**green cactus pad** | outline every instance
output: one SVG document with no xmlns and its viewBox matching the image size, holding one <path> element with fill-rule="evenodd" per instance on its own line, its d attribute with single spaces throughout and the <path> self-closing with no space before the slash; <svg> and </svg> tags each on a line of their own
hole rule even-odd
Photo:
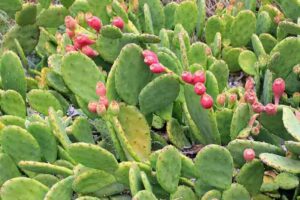
<svg viewBox="0 0 300 200">
<path fill-rule="evenodd" d="M 18 126 L 22 128 L 25 128 L 25 119 L 15 116 L 11 115 L 4 115 L 0 117 L 0 122 L 5 125 L 7 126 L 12 125 Z"/>
<path fill-rule="evenodd" d="M 165 52 L 158 52 L 158 54 L 157 55 L 159 60 L 161 64 L 177 74 L 181 71 L 181 67 L 178 64 L 178 59 Z"/>
<path fill-rule="evenodd" d="M 21 174 L 18 169 L 14 162 L 13 161 L 8 155 L 4 153 L 0 153 L 0 168 L 1 172 L 0 177 L 0 186 L 6 181 L 13 178 L 21 176 Z M 0 194 L 1 196 L 1 191 Z"/>
<path fill-rule="evenodd" d="M 156 165 L 157 179 L 158 183 L 167 191 L 171 193 L 175 192 L 177 188 L 179 182 L 181 167 L 182 166 L 181 161 L 180 154 L 176 148 L 172 146 L 166 146 L 159 155 L 158 158 Z"/>
<path fill-rule="evenodd" d="M 112 39 L 117 39 L 122 38 L 122 33 L 120 29 L 115 26 L 111 25 L 107 25 L 103 27 L 102 26 L 100 34 L 104 37 Z"/>
<path fill-rule="evenodd" d="M 222 52 L 222 57 L 223 59 L 227 64 L 230 72 L 236 72 L 241 70 L 241 68 L 238 62 L 239 56 L 243 50 L 244 49 L 239 48 L 235 48 L 227 47 L 228 48 L 224 48 Z"/>
<path fill-rule="evenodd" d="M 138 166 L 139 165 L 134 164 L 130 166 L 129 173 L 129 181 L 130 191 L 133 197 L 135 195 L 140 191 L 143 190 L 143 183 L 141 177 L 141 172 Z"/>
<path fill-rule="evenodd" d="M 276 37 L 275 39 L 271 34 L 265 33 L 259 35 L 259 39 L 263 45 L 264 48 L 266 52 L 267 53 L 269 54 L 276 45 L 277 43 Z"/>
<path fill-rule="evenodd" d="M 167 74 L 158 77 L 145 86 L 141 91 L 139 97 L 139 103 L 141 110 L 144 114 L 148 114 L 161 109 L 172 103 L 177 97 L 179 93 L 180 87 L 179 81 L 172 75 Z"/>
<path fill-rule="evenodd" d="M 255 33 L 256 29 L 256 19 L 255 15 L 252 11 L 246 10 L 238 13 L 238 14 L 234 20 L 231 27 L 231 38 L 230 36 L 231 43 L 234 47 L 238 47 L 247 45 L 247 44 L 250 40 L 253 33 Z"/>
<path fill-rule="evenodd" d="M 89 12 L 89 5 L 87 1 L 88 0 L 76 0 L 69 9 L 70 13 L 74 16 L 76 16 L 81 12 L 85 13 Z"/>
<path fill-rule="evenodd" d="M 35 110 L 44 115 L 48 115 L 48 111 L 51 106 L 55 111 L 59 110 L 62 110 L 62 108 L 59 101 L 57 100 L 55 96 L 53 96 L 50 92 L 46 90 L 34 89 L 35 90 L 31 90 L 27 95 L 28 101 L 30 106 Z"/>
<path fill-rule="evenodd" d="M 157 199 L 153 193 L 145 190 L 142 190 L 138 192 L 133 198 L 133 200 L 157 200 Z"/>
<path fill-rule="evenodd" d="M 202 196 L 201 200 L 212 200 L 217 199 L 217 200 L 221 199 L 221 192 L 217 190 L 211 190 L 207 192 Z"/>
<path fill-rule="evenodd" d="M 103 170 L 109 172 L 113 172 L 117 169 L 118 165 L 116 160 L 114 156 L 111 153 L 104 149 L 96 145 L 89 144 L 85 143 L 74 143 L 69 146 L 68 151 L 73 159 L 79 163 L 80 163 L 88 167 Z"/>
<path fill-rule="evenodd" d="M 171 200 L 186 199 L 191 200 L 195 200 L 197 199 L 195 194 L 192 189 L 186 186 L 179 186 L 175 192 L 171 194 L 170 199 Z"/>
<path fill-rule="evenodd" d="M 44 199 L 45 200 L 68 200 L 72 198 L 72 192 L 73 194 L 72 188 L 72 184 L 74 180 L 74 177 L 72 176 L 70 176 L 60 181 L 53 185 L 47 193 Z"/>
<path fill-rule="evenodd" d="M 56 176 L 48 174 L 39 174 L 36 176 L 32 178 L 38 181 L 44 185 L 50 188 L 56 183 L 60 180 L 56 177 Z"/>
<path fill-rule="evenodd" d="M 43 10 L 38 14 L 37 19 L 37 25 L 40 26 L 50 28 L 57 28 L 62 24 L 64 23 L 64 19 L 68 14 L 68 10 L 64 7 L 60 5 L 54 5 L 52 6 L 51 6 L 47 9 Z"/>
<path fill-rule="evenodd" d="M 25 103 L 21 95 L 17 92 L 13 90 L 7 90 L 2 94 L 0 103 L 1 109 L 5 114 L 10 115 L 18 116 L 24 118 L 26 115 L 26 108 Z"/>
<path fill-rule="evenodd" d="M 292 110 L 287 107 L 284 107 L 283 109 L 283 113 L 282 117 L 283 123 L 286 129 L 293 137 L 294 138 L 298 141 L 300 141 L 300 123 L 296 116 L 295 115 Z"/>
<path fill-rule="evenodd" d="M 110 20 L 110 18 L 107 12 L 107 6 L 109 6 L 111 4 L 112 0 L 105 0 L 101 1 L 93 0 L 87 0 L 89 8 L 89 12 L 92 12 L 92 14 L 100 18 L 104 24 L 108 24 Z"/>
<path fill-rule="evenodd" d="M 65 125 L 64 125 L 62 120 L 60 117 L 52 107 L 50 107 L 49 110 L 49 123 L 54 135 L 66 150 L 68 147 L 71 143 L 70 139 L 68 137 L 65 129 Z"/>
<path fill-rule="evenodd" d="M 223 20 L 219 16 L 215 15 L 211 17 L 206 21 L 205 33 L 206 43 L 209 44 L 213 43 L 216 33 L 220 32 L 222 36 L 222 34 L 225 28 L 225 24 Z"/>
<path fill-rule="evenodd" d="M 37 10 L 37 6 L 35 4 L 29 3 L 25 3 L 27 4 L 23 4 L 22 9 L 23 10 L 18 11 L 15 16 L 16 23 L 21 26 L 30 25 L 30 24 L 34 24 L 36 20 Z"/>
<path fill-rule="evenodd" d="M 264 171 L 264 167 L 262 163 L 258 160 L 256 159 L 252 161 L 247 163 L 244 165 L 243 166 L 239 172 L 236 178 L 237 182 L 238 183 L 244 186 L 251 195 L 255 195 L 255 194 L 259 193 L 261 186 L 263 182 Z"/>
<path fill-rule="evenodd" d="M 63 79 L 72 92 L 84 100 L 88 102 L 92 100 L 96 100 L 97 96 L 95 92 L 96 84 L 100 81 L 104 82 L 104 78 L 94 62 L 86 56 L 80 53 L 70 53 L 63 58 L 61 70 Z M 89 77 L 82 76 L 82 74 L 89 74 Z"/>
<path fill-rule="evenodd" d="M 268 33 L 271 29 L 272 24 L 272 20 L 268 12 L 264 11 L 263 11 L 259 13 L 257 17 L 257 20 L 256 33 L 259 35 L 263 33 Z"/>
<path fill-rule="evenodd" d="M 248 123 L 250 119 L 250 110 L 248 104 L 243 103 L 245 104 L 240 104 L 237 108 L 233 114 L 230 130 L 230 135 L 232 140 L 236 138 L 240 132 L 241 131 L 246 127 L 247 127 Z"/>
<path fill-rule="evenodd" d="M 14 90 L 18 92 L 22 95 L 23 98 L 25 98 L 26 91 L 26 87 L 25 72 L 22 66 L 22 64 L 19 58 L 15 53 L 11 51 L 6 51 L 1 57 L 1 64 L 0 62 L 1 67 L 0 72 L 2 81 L 2 85 L 3 89 L 7 90 L 9 89 Z"/>
<path fill-rule="evenodd" d="M 55 161 L 57 157 L 57 144 L 56 139 L 51 130 L 48 126 L 40 122 L 33 122 L 32 124 L 31 122 L 27 128 L 28 132 L 35 138 L 38 143 L 40 147 L 43 159 L 47 160 L 46 161 L 51 163 Z"/>
<path fill-rule="evenodd" d="M 113 195 L 119 194 L 121 193 L 126 189 L 124 185 L 117 182 L 114 183 L 109 185 L 102 188 L 96 192 L 95 192 L 91 195 L 96 196 L 102 199 L 102 198 Z"/>
<path fill-rule="evenodd" d="M 141 171 L 140 175 L 141 177 L 142 182 L 145 189 L 146 190 L 152 192 L 152 186 L 149 179 L 147 175 L 144 171 Z"/>
<path fill-rule="evenodd" d="M 89 170 L 87 171 L 82 173 L 76 176 L 74 180 L 73 185 L 72 187 L 74 191 L 84 194 L 91 193 L 98 191 L 100 189 L 113 183 L 116 181 L 113 175 L 110 174 L 106 172 L 99 170 Z"/>
<path fill-rule="evenodd" d="M 260 189 L 261 192 L 273 192 L 278 190 L 279 189 L 279 185 L 275 182 L 275 178 L 271 176 L 265 175 L 263 181 L 263 183 Z"/>
<path fill-rule="evenodd" d="M 49 90 L 49 91 L 59 102 L 63 110 L 62 109 L 63 113 L 67 113 L 68 110 L 70 105 L 69 103 L 64 96 L 60 93 L 54 90 Z"/>
<path fill-rule="evenodd" d="M 201 197 L 206 193 L 211 190 L 217 189 L 213 187 L 209 185 L 208 185 L 201 180 L 203 179 L 197 179 L 195 183 L 195 192 L 197 196 Z"/>
<path fill-rule="evenodd" d="M 279 186 L 282 189 L 286 190 L 290 190 L 296 188 L 299 184 L 299 178 L 295 175 L 289 173 L 283 172 L 276 176 L 275 181 Z"/>
<path fill-rule="evenodd" d="M 155 35 L 156 34 L 158 34 L 161 28 L 163 28 L 165 24 L 165 17 L 162 2 L 159 0 L 140 0 L 139 3 L 139 9 L 142 14 L 143 12 L 144 6 L 145 4 L 152 5 L 148 8 L 150 8 L 151 15 L 152 17 L 152 21 Z M 143 16 L 145 15 L 140 15 L 140 21 L 143 22 L 145 17 Z"/>
<path fill-rule="evenodd" d="M 174 2 L 172 2 L 168 3 L 168 4 L 164 6 L 165 20 L 165 24 L 166 28 L 171 30 L 174 29 L 175 23 L 175 14 L 177 7 L 178 9 L 178 4 Z"/>
<path fill-rule="evenodd" d="M 191 45 L 189 50 L 188 52 L 188 56 L 189 64 L 192 65 L 196 63 L 199 64 L 205 68 L 207 63 L 207 49 L 209 49 L 209 48 L 205 43 L 197 42 Z"/>
<path fill-rule="evenodd" d="M 22 160 L 25 160 L 40 161 L 41 157 L 40 147 L 39 147 L 38 143 L 33 136 L 24 129 L 21 128 L 16 126 L 6 126 L 1 132 L 1 145 L 4 151 L 12 157 L 17 163 Z"/>
<path fill-rule="evenodd" d="M 240 199 L 246 200 L 250 200 L 251 198 L 248 192 L 242 185 L 236 184 L 232 184 L 230 188 L 224 191 L 222 195 L 222 200 L 242 200 Z"/>
<path fill-rule="evenodd" d="M 91 127 L 87 119 L 83 117 L 77 117 L 73 123 L 71 128 L 71 132 L 74 137 L 75 137 L 77 141 L 82 142 L 89 143 L 93 144 L 94 142 L 92 131 Z"/>
<path fill-rule="evenodd" d="M 44 199 L 45 196 L 49 189 L 49 188 L 37 181 L 33 179 L 22 177 L 18 177 L 9 180 L 4 183 L 1 188 L 0 192 L 0 196 L 2 200 L 13 200 L 20 199 L 20 198 L 20 194 L 22 196 L 21 198 L 24 199 Z"/>
<path fill-rule="evenodd" d="M 182 24 L 186 31 L 190 34 L 195 30 L 197 23 L 198 12 L 197 5 L 195 2 L 191 1 L 183 1 L 183 2 L 179 4 L 179 5 L 176 9 L 174 18 L 175 22 L 175 24 Z"/>
<path fill-rule="evenodd" d="M 141 91 L 146 84 L 150 81 L 152 74 L 149 69 L 149 68 L 144 62 L 142 56 L 142 49 L 138 46 L 134 44 L 129 44 L 124 47 L 121 52 L 117 60 L 115 61 L 116 69 L 115 79 L 116 89 L 121 98 L 126 102 L 135 106 L 138 102 L 138 96 Z"/>
<path fill-rule="evenodd" d="M 151 13 L 149 6 L 146 2 L 143 7 L 144 19 L 144 32 L 152 34 L 154 34 L 153 25 Z"/>
<path fill-rule="evenodd" d="M 65 84 L 63 79 L 57 72 L 53 71 L 49 71 L 48 73 L 47 71 L 46 80 L 48 85 L 53 88 L 59 92 L 64 93 L 68 93 L 69 91 L 69 90 Z"/>
<path fill-rule="evenodd" d="M 64 160 L 56 160 L 53 164 L 58 166 L 65 167 L 69 169 L 73 169 L 74 167 L 74 166 L 71 162 Z"/>
<path fill-rule="evenodd" d="M 229 72 L 228 65 L 222 60 L 217 60 L 210 66 L 209 70 L 212 72 L 216 79 L 217 80 L 219 92 L 221 92 L 227 87 L 228 81 Z"/>
<path fill-rule="evenodd" d="M 195 159 L 195 165 L 196 169 L 203 182 L 211 186 L 221 189 L 225 189 L 230 186 L 233 174 L 233 160 L 231 156 L 229 151 L 225 148 L 217 145 L 208 145 L 201 150 L 197 155 Z"/>
<path fill-rule="evenodd" d="M 231 141 L 230 134 L 230 129 L 233 113 L 234 112 L 230 109 L 225 109 L 227 108 L 215 112 L 216 115 L 216 118 L 219 132 L 220 132 L 221 139 L 221 143 L 223 144 L 227 144 Z"/>
<path fill-rule="evenodd" d="M 263 163 L 279 171 L 281 171 L 298 174 L 300 173 L 300 161 L 291 159 L 292 158 L 283 157 L 275 154 L 267 153 L 263 153 L 259 155 L 259 156 Z"/>
<path fill-rule="evenodd" d="M 270 54 L 272 56 L 278 53 L 280 54 L 278 58 L 277 57 L 276 62 L 272 62 L 269 67 L 270 70 L 275 73 L 276 77 L 275 78 L 279 77 L 283 78 L 286 82 L 286 92 L 289 94 L 294 92 L 299 91 L 300 87 L 298 78 L 296 74 L 292 73 L 293 67 L 298 64 L 299 64 L 300 60 L 297 56 L 294 56 L 294 52 L 298 52 L 299 49 L 300 51 L 300 38 L 293 37 L 289 37 L 279 42 L 273 49 Z M 284 67 L 281 66 L 286 66 Z"/>
<path fill-rule="evenodd" d="M 68 176 L 73 174 L 72 170 L 69 169 L 64 167 L 58 166 L 52 164 L 39 162 L 29 161 L 20 161 L 18 164 L 19 167 L 24 170 L 33 172 L 37 173 L 48 174 L 53 174 L 57 175 Z"/>
<path fill-rule="evenodd" d="M 300 153 L 300 144 L 299 142 L 291 141 L 285 141 L 285 145 L 288 151 L 289 151 L 297 155 L 299 155 Z"/>
<path fill-rule="evenodd" d="M 172 118 L 167 124 L 167 132 L 169 140 L 178 148 L 180 149 L 187 148 L 191 147 L 191 145 L 187 138 L 186 137 L 183 129 L 179 123 L 175 118 Z"/>
<path fill-rule="evenodd" d="M 192 118 L 194 122 L 197 126 L 199 129 L 202 136 L 205 140 L 205 144 L 215 143 L 219 144 L 220 142 L 220 137 L 217 126 L 215 117 L 212 110 L 207 110 L 202 107 L 199 102 L 200 100 L 199 96 L 196 95 L 192 86 L 190 86 L 186 85 L 184 89 L 185 97 L 187 105 L 187 107 Z"/>
<path fill-rule="evenodd" d="M 206 12 L 206 4 L 205 0 L 198 0 L 197 3 L 198 13 L 196 31 L 196 35 L 199 37 L 201 37 L 205 26 Z"/>
<path fill-rule="evenodd" d="M 285 140 L 293 140 L 293 138 L 290 134 L 285 127 L 282 118 L 283 120 L 283 106 L 279 105 L 277 109 L 277 113 L 276 114 L 271 116 L 266 114 L 267 113 L 261 113 L 260 118 L 259 116 L 259 121 L 263 127 L 269 131 L 271 133 Z"/>
<path fill-rule="evenodd" d="M 272 153 L 280 155 L 284 155 L 284 151 L 280 148 L 274 145 L 269 144 L 264 142 L 260 142 L 247 140 L 242 140 L 238 139 L 230 142 L 227 147 L 231 154 L 234 160 L 234 164 L 239 167 L 241 167 L 245 162 L 243 156 L 244 149 L 251 148 L 255 151 L 257 157 L 262 153 L 269 152 L 267 153 Z"/>
<path fill-rule="evenodd" d="M 246 51 L 241 52 L 240 56 L 239 54 L 239 60 L 238 58 L 239 64 L 240 66 L 243 71 L 250 75 L 254 75 L 253 76 L 257 74 L 256 64 L 257 60 L 256 55 L 251 51 L 246 50 Z"/>
<path fill-rule="evenodd" d="M 297 20 L 299 16 L 300 15 L 296 14 L 300 12 L 300 2 L 296 0 L 292 0 L 288 2 L 283 0 L 278 0 L 275 2 L 279 3 L 280 8 L 281 8 L 286 16 L 294 20 Z"/>
<path fill-rule="evenodd" d="M 100 52 L 101 52 L 101 57 L 106 61 L 112 64 L 119 55 L 123 47 L 130 43 L 138 43 L 136 35 L 131 33 L 124 33 L 122 37 L 118 39 L 113 39 L 100 35 L 98 39 L 96 44 L 97 46 L 97 51 Z"/>
<path fill-rule="evenodd" d="M 150 129 L 145 118 L 139 111 L 136 107 L 132 106 L 120 106 L 120 112 L 118 117 L 121 127 L 120 127 L 123 131 L 123 133 L 118 135 L 120 142 L 123 147 L 123 149 L 127 149 L 128 152 L 130 152 L 131 156 L 137 160 L 147 160 L 151 152 L 151 142 Z"/>
<path fill-rule="evenodd" d="M 4 36 L 1 50 L 12 50 L 16 52 L 17 52 L 17 48 L 14 41 L 17 39 L 23 49 L 26 55 L 32 52 L 37 44 L 38 43 L 39 31 L 38 27 L 35 25 L 20 26 L 16 25 L 8 31 Z"/>
</svg>

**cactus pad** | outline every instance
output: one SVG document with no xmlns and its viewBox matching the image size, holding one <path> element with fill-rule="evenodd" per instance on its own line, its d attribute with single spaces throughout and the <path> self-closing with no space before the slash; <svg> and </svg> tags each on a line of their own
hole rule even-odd
<svg viewBox="0 0 300 200">
<path fill-rule="evenodd" d="M 176 191 L 172 194 L 171 193 L 170 200 L 183 199 L 195 200 L 197 199 L 195 194 L 192 190 L 191 188 L 184 186 L 179 186 Z"/>
<path fill-rule="evenodd" d="M 292 110 L 286 107 L 284 108 L 283 109 L 283 119 L 282 117 L 283 123 L 288 132 L 298 141 L 300 141 L 300 123 L 298 119 L 296 117 Z"/>
<path fill-rule="evenodd" d="M 0 186 L 6 181 L 13 178 L 20 176 L 21 176 L 21 174 L 18 169 L 14 162 L 13 161 L 8 155 L 4 153 L 0 153 L 0 168 L 1 172 L 0 177 Z M 1 196 L 1 192 L 0 194 Z"/>
<path fill-rule="evenodd" d="M 225 189 L 230 186 L 232 180 L 233 172 L 233 160 L 231 156 L 229 151 L 226 148 L 215 145 L 208 145 L 200 151 L 195 159 L 195 165 L 196 169 L 203 182 L 213 187 L 215 187 L 221 189 Z"/>
<path fill-rule="evenodd" d="M 75 192 L 86 194 L 95 192 L 104 187 L 110 185 L 116 181 L 113 175 L 110 174 L 100 170 L 89 170 L 87 171 L 82 173 L 76 176 L 73 183 L 73 188 Z"/>
<path fill-rule="evenodd" d="M 230 132 L 231 139 L 235 139 L 242 130 L 247 126 L 250 119 L 250 110 L 248 104 L 240 104 L 237 108 L 233 114 L 231 125 Z"/>
<path fill-rule="evenodd" d="M 26 87 L 25 72 L 22 66 L 22 64 L 19 58 L 15 53 L 11 51 L 6 51 L 1 57 L 1 70 L 0 70 L 2 81 L 2 85 L 5 90 L 12 89 L 10 90 L 15 90 L 21 94 L 24 99 L 25 97 L 26 91 Z"/>
<path fill-rule="evenodd" d="M 42 10 L 38 15 L 37 18 L 37 25 L 40 26 L 50 28 L 57 28 L 62 24 L 64 23 L 64 19 L 68 14 L 68 10 L 64 7 L 60 5 L 54 5 L 52 6 L 51 6 L 47 9 Z"/>
<path fill-rule="evenodd" d="M 25 103 L 21 95 L 17 92 L 13 90 L 7 90 L 2 94 L 0 103 L 1 107 L 1 110 L 3 110 L 5 114 L 17 116 L 24 118 L 26 115 L 26 108 Z"/>
<path fill-rule="evenodd" d="M 29 133 L 25 130 L 19 127 L 15 126 L 7 126 L 2 130 L 1 135 L 1 145 L 4 151 L 8 154 L 17 162 L 24 160 L 40 161 L 41 157 L 40 147 L 39 147 L 38 143 L 30 133 Z"/>
<path fill-rule="evenodd" d="M 68 176 L 73 174 L 72 170 L 69 169 L 64 167 L 54 165 L 47 163 L 38 162 L 32 161 L 20 161 L 18 164 L 18 165 L 21 169 L 38 173 L 47 174 L 53 174 L 57 175 Z"/>
<path fill-rule="evenodd" d="M 289 173 L 283 172 L 276 176 L 275 181 L 279 186 L 282 189 L 286 190 L 290 190 L 296 188 L 299 184 L 299 178 L 295 175 Z"/>
<path fill-rule="evenodd" d="M 68 151 L 74 160 L 88 167 L 103 170 L 109 172 L 114 172 L 117 168 L 118 167 L 117 162 L 115 158 L 111 153 L 104 149 L 96 145 L 89 144 L 85 143 L 74 143 L 76 144 L 71 144 L 68 149 Z"/>
<path fill-rule="evenodd" d="M 35 110 L 43 114 L 44 115 L 48 115 L 48 110 L 51 106 L 54 110 L 62 110 L 62 108 L 59 101 L 57 100 L 55 96 L 54 96 L 48 91 L 47 90 L 33 89 L 27 95 L 28 101 L 30 106 Z"/>
<path fill-rule="evenodd" d="M 246 200 L 250 200 L 251 198 L 249 194 L 246 189 L 242 186 L 238 184 L 232 184 L 230 188 L 224 191 L 222 195 L 222 200 L 242 200 L 240 199 Z"/>
<path fill-rule="evenodd" d="M 72 176 L 68 176 L 70 177 L 65 178 L 53 185 L 47 193 L 44 199 L 45 200 L 54 200 L 58 199 L 63 200 L 68 200 L 72 198 L 72 192 L 73 194 L 72 188 L 72 184 L 74 180 L 74 177 Z"/>
<path fill-rule="evenodd" d="M 141 91 L 145 85 L 149 82 L 152 75 L 150 71 L 148 66 L 144 62 L 142 56 L 142 49 L 138 46 L 134 44 L 129 44 L 124 47 L 121 52 L 118 58 L 115 62 L 116 68 L 115 81 L 116 89 L 119 95 L 123 100 L 129 104 L 136 105 L 138 102 L 138 96 Z"/>
<path fill-rule="evenodd" d="M 191 145 L 187 138 L 186 137 L 183 129 L 179 123 L 175 118 L 172 118 L 167 124 L 167 132 L 169 139 L 177 148 L 181 149 L 191 147 Z"/>
<path fill-rule="evenodd" d="M 179 93 L 180 87 L 179 83 L 174 76 L 166 74 L 167 75 L 160 76 L 155 79 L 145 86 L 140 93 L 139 98 L 139 102 L 141 109 L 141 110 L 144 114 L 148 114 L 161 109 L 172 103 L 177 97 Z"/>
<path fill-rule="evenodd" d="M 51 187 L 60 180 L 56 177 L 56 176 L 48 174 L 39 174 L 36 176 L 32 178 L 38 181 L 46 186 L 50 188 Z"/>
<path fill-rule="evenodd" d="M 26 3 L 28 4 L 23 4 L 22 9 L 23 10 L 18 11 L 15 16 L 15 19 L 18 25 L 23 26 L 27 25 L 34 24 L 36 20 L 37 11 L 37 7 L 36 5 L 31 3 Z"/>
<path fill-rule="evenodd" d="M 133 200 L 157 200 L 157 199 L 153 193 L 145 190 L 142 190 L 138 192 L 133 198 Z"/>
<path fill-rule="evenodd" d="M 45 196 L 49 189 L 49 188 L 37 181 L 33 179 L 22 177 L 18 177 L 9 180 L 4 183 L 1 188 L 0 192 L 0 196 L 2 200 L 13 200 L 20 199 L 20 194 L 22 195 L 22 199 L 44 199 Z"/>
<path fill-rule="evenodd" d="M 57 156 L 57 144 L 56 139 L 52 132 L 50 128 L 44 124 L 39 122 L 34 122 L 29 124 L 28 128 L 27 128 L 29 133 L 35 138 L 39 145 L 41 150 L 42 156 L 45 160 L 49 162 L 53 162 L 56 160 Z"/>
<path fill-rule="evenodd" d="M 181 168 L 181 161 L 180 154 L 176 148 L 172 146 L 166 146 L 161 152 L 158 157 L 157 163 L 156 164 L 157 180 L 160 185 L 167 191 L 171 193 L 175 192 L 177 188 L 179 181 L 180 174 Z"/>
<path fill-rule="evenodd" d="M 138 166 L 139 165 L 134 164 L 130 166 L 129 173 L 129 177 L 130 191 L 132 195 L 132 196 L 136 195 L 139 191 L 143 189 L 143 183 L 141 177 L 141 172 Z"/>
<path fill-rule="evenodd" d="M 256 64 L 257 60 L 256 55 L 251 51 L 245 50 L 247 51 L 243 51 L 239 56 L 239 60 L 238 58 L 239 64 L 240 66 L 243 71 L 250 75 L 254 75 L 253 76 L 257 74 Z"/>
<path fill-rule="evenodd" d="M 178 7 L 176 9 L 174 19 L 175 17 L 175 24 L 182 24 L 185 30 L 190 34 L 195 30 L 197 23 L 198 11 L 196 3 L 192 1 L 185 1 L 181 3 L 180 3 Z"/>
<path fill-rule="evenodd" d="M 245 164 L 241 169 L 236 178 L 237 182 L 245 187 L 251 195 L 255 195 L 255 194 L 259 193 L 261 185 L 262 185 L 263 181 L 264 172 L 264 168 L 263 164 L 258 160 L 256 159 L 252 161 Z"/>
<path fill-rule="evenodd" d="M 277 170 L 291 173 L 299 174 L 300 172 L 300 161 L 289 158 L 283 157 L 275 154 L 267 153 L 263 153 L 259 155 L 259 156 L 262 162 L 268 166 L 272 167 Z"/>
<path fill-rule="evenodd" d="M 92 131 L 91 127 L 87 119 L 82 117 L 77 117 L 79 118 L 76 118 L 72 125 L 71 130 L 73 136 L 80 142 L 84 142 L 93 144 L 94 142 Z"/>
<path fill-rule="evenodd" d="M 257 156 L 260 154 L 265 152 L 272 153 L 280 155 L 284 155 L 284 153 L 282 149 L 274 145 L 269 144 L 267 143 L 254 141 L 244 140 L 237 139 L 230 142 L 227 147 L 231 154 L 234 160 L 234 164 L 237 166 L 242 166 L 245 162 L 243 157 L 243 153 L 245 149 L 250 148 L 252 148 L 255 152 Z"/>
</svg>

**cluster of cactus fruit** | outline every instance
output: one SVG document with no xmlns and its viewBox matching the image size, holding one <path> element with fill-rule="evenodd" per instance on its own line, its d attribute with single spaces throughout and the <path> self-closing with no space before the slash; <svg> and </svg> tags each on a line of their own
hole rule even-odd
<svg viewBox="0 0 300 200">
<path fill-rule="evenodd" d="M 49 0 L 39 0 L 32 3 L 19 0 L 0 0 L 0 31 L 5 33 L 1 42 L 0 55 L 0 200 L 154 200 L 158 199 L 183 200 L 270 200 L 274 199 L 289 200 L 299 200 L 300 148 L 300 59 L 300 3 L 296 0 L 232 0 L 227 4 L 218 3 L 214 16 L 208 16 L 205 0 L 188 0 L 164 4 L 159 0 L 61 0 L 55 5 Z M 8 16 L 13 26 L 8 30 Z"/>
</svg>

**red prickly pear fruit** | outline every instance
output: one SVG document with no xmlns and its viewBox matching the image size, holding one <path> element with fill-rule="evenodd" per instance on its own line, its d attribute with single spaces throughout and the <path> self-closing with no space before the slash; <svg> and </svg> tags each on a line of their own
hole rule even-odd
<svg viewBox="0 0 300 200">
<path fill-rule="evenodd" d="M 221 106 L 225 106 L 224 105 L 226 101 L 226 95 L 222 93 L 223 94 L 219 94 L 217 97 L 217 104 Z"/>
<path fill-rule="evenodd" d="M 153 65 L 151 64 L 155 64 L 159 63 L 159 61 L 156 55 L 154 56 L 146 56 L 144 59 L 145 64 L 149 66 Z"/>
<path fill-rule="evenodd" d="M 101 20 L 97 17 L 95 16 L 87 16 L 86 19 L 87 24 L 93 29 L 97 31 L 98 32 L 101 30 L 102 24 Z"/>
<path fill-rule="evenodd" d="M 275 115 L 277 112 L 277 106 L 271 103 L 267 104 L 265 107 L 265 111 L 267 115 Z"/>
<path fill-rule="evenodd" d="M 99 101 L 100 104 L 103 104 L 107 109 L 109 105 L 109 101 L 107 97 L 105 96 L 100 96 Z"/>
<path fill-rule="evenodd" d="M 243 153 L 244 160 L 248 162 L 252 161 L 255 157 L 255 151 L 253 149 L 247 148 L 249 149 L 245 149 Z"/>
<path fill-rule="evenodd" d="M 100 82 L 98 82 L 96 86 L 96 93 L 99 97 L 107 95 L 106 94 L 106 88 L 104 83 Z"/>
<path fill-rule="evenodd" d="M 253 90 L 249 90 L 245 92 L 244 97 L 245 101 L 250 104 L 252 105 L 255 101 L 256 102 L 257 99 L 256 94 Z"/>
<path fill-rule="evenodd" d="M 187 71 L 184 71 L 181 76 L 182 80 L 187 83 L 192 84 L 193 82 L 193 80 L 194 78 L 192 73 Z"/>
<path fill-rule="evenodd" d="M 212 108 L 213 104 L 213 100 L 211 96 L 205 93 L 206 94 L 203 94 L 201 98 L 200 103 L 204 109 L 208 109 Z"/>
<path fill-rule="evenodd" d="M 66 33 L 69 37 L 70 38 L 72 39 L 75 35 L 75 32 L 74 31 L 67 28 L 66 31 Z"/>
<path fill-rule="evenodd" d="M 285 82 L 282 78 L 278 78 L 276 79 L 275 79 L 273 83 L 272 88 L 274 95 L 275 106 L 276 105 L 280 104 L 279 103 L 279 101 L 285 90 Z"/>
<path fill-rule="evenodd" d="M 113 25 L 117 27 L 122 30 L 124 27 L 124 22 L 122 18 L 120 17 L 115 17 L 112 22 L 112 26 Z"/>
<path fill-rule="evenodd" d="M 198 95 L 202 95 L 206 92 L 206 88 L 204 84 L 200 82 L 199 82 L 195 84 L 194 88 L 194 92 Z"/>
<path fill-rule="evenodd" d="M 79 47 L 77 48 L 83 48 L 81 47 L 86 46 L 91 45 L 95 43 L 95 41 L 90 39 L 87 35 L 83 34 L 80 34 L 76 36 L 74 40 L 74 45 L 77 44 L 75 45 Z"/>
<path fill-rule="evenodd" d="M 100 103 L 98 103 L 97 106 L 96 111 L 99 116 L 103 116 L 106 112 L 106 106 L 104 104 Z"/>
<path fill-rule="evenodd" d="M 151 65 L 150 68 L 151 72 L 157 74 L 164 72 L 165 72 L 165 68 L 162 64 L 158 63 L 155 63 Z"/>
<path fill-rule="evenodd" d="M 109 110 L 111 114 L 112 113 L 114 115 L 118 115 L 120 110 L 120 107 L 117 101 L 112 101 L 109 106 Z"/>
<path fill-rule="evenodd" d="M 89 57 L 94 57 L 98 55 L 99 55 L 98 52 L 93 49 L 89 46 L 84 46 L 84 48 L 83 46 L 81 50 L 82 52 L 83 53 Z"/>
<path fill-rule="evenodd" d="M 73 46 L 71 45 L 67 45 L 65 48 L 66 52 L 74 52 L 78 50 Z"/>
<path fill-rule="evenodd" d="M 67 28 L 71 30 L 75 30 L 76 29 L 77 21 L 71 16 L 66 16 L 64 20 L 66 28 Z"/>
<path fill-rule="evenodd" d="M 195 84 L 199 82 L 204 83 L 205 83 L 206 79 L 206 76 L 204 71 L 200 70 L 199 70 L 195 72 L 194 75 L 193 83 Z"/>
<path fill-rule="evenodd" d="M 148 50 L 144 50 L 142 53 L 144 57 L 144 58 L 150 56 L 157 57 L 156 53 L 152 51 Z"/>
<path fill-rule="evenodd" d="M 253 90 L 254 88 L 255 83 L 252 77 L 248 77 L 245 84 L 245 89 L 248 90 Z"/>
<path fill-rule="evenodd" d="M 230 104 L 234 104 L 237 100 L 237 96 L 234 92 L 233 94 L 230 94 L 229 97 L 229 102 Z"/>
<path fill-rule="evenodd" d="M 89 102 L 88 106 L 88 110 L 93 113 L 96 113 L 97 111 L 97 102 Z"/>
<path fill-rule="evenodd" d="M 265 108 L 264 107 L 260 102 L 256 102 L 252 104 L 252 108 L 255 113 L 259 113 L 263 112 Z"/>
</svg>

